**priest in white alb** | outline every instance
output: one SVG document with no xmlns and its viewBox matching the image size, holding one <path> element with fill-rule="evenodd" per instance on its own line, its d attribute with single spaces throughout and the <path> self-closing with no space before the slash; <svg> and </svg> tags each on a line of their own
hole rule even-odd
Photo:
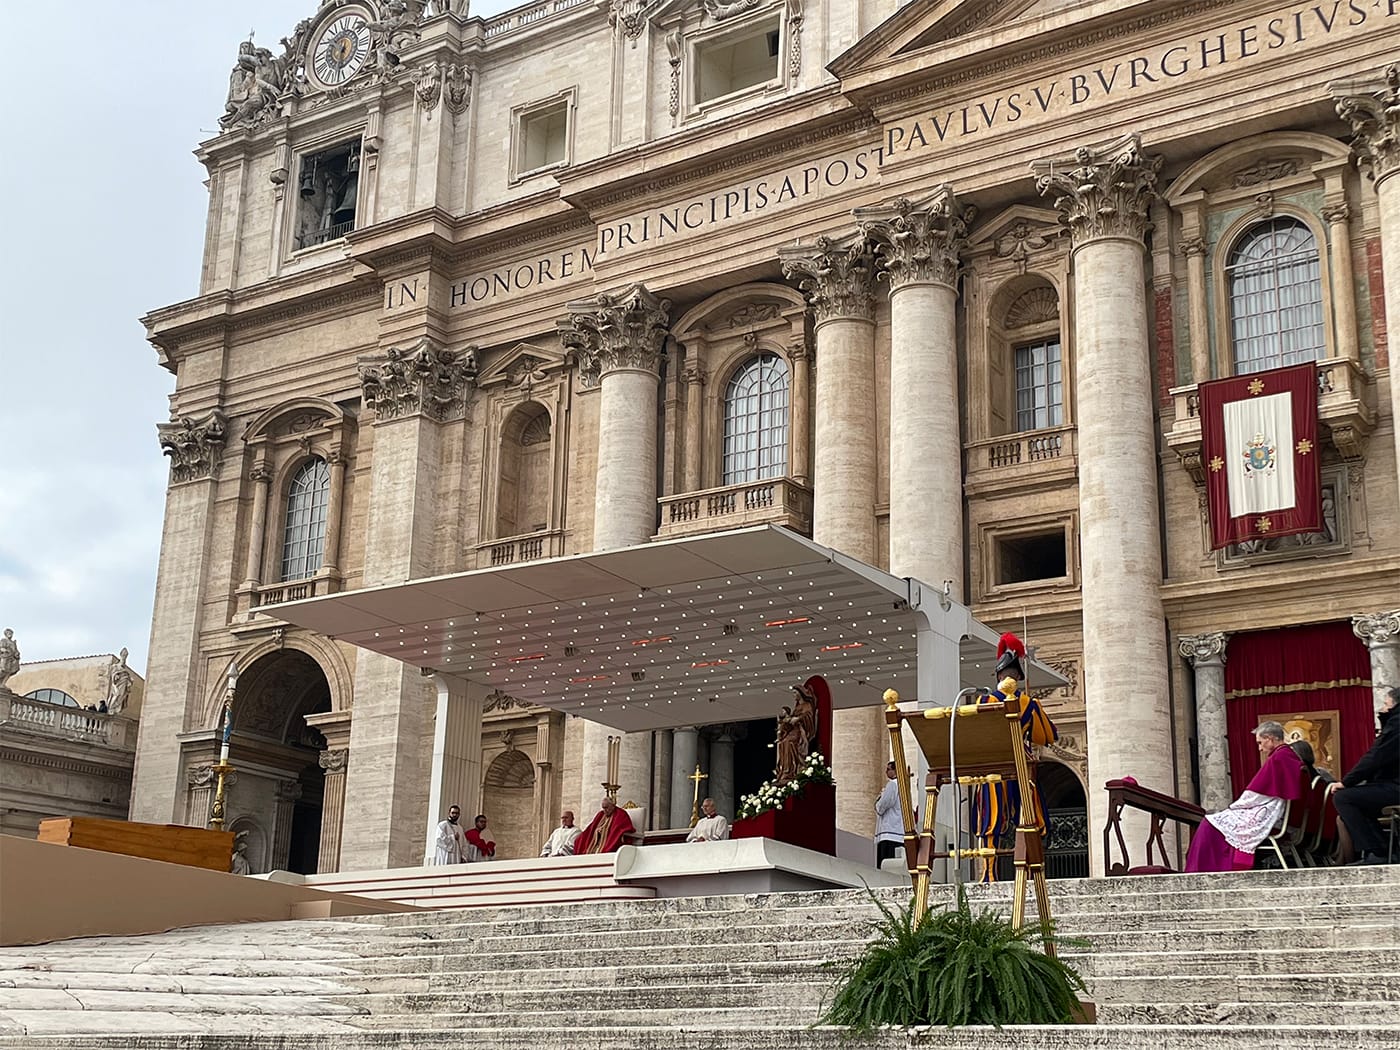
<svg viewBox="0 0 1400 1050">
<path fill-rule="evenodd" d="M 582 831 L 574 825 L 574 815 L 572 811 L 566 810 L 561 815 L 561 825 L 552 832 L 541 851 L 540 856 L 545 857 L 570 856 L 574 855 L 574 843 Z"/>
<path fill-rule="evenodd" d="M 703 842 L 728 840 L 730 833 L 729 824 L 724 816 L 718 814 L 713 798 L 708 797 L 703 800 L 701 808 L 704 815 L 690 831 L 687 837 L 686 842 Z"/>
<path fill-rule="evenodd" d="M 460 864 L 465 861 L 467 845 L 464 830 L 459 826 L 460 809 L 456 804 L 449 807 L 447 819 L 439 822 L 435 844 L 434 865 Z"/>
</svg>

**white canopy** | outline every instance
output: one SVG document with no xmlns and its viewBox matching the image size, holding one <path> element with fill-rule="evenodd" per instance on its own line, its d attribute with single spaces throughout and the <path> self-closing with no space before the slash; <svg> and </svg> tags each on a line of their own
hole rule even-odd
<svg viewBox="0 0 1400 1050">
<path fill-rule="evenodd" d="M 878 704 L 885 688 L 897 688 L 903 699 L 946 704 L 962 686 L 991 686 L 997 633 L 973 619 L 967 609 L 917 580 L 895 577 L 777 526 L 758 527 L 381 586 L 266 607 L 258 611 L 363 648 L 627 732 L 773 717 L 795 684 L 816 673 L 828 678 L 836 709 Z M 1058 673 L 1032 661 L 1028 671 L 1032 690 L 1064 683 Z"/>
</svg>

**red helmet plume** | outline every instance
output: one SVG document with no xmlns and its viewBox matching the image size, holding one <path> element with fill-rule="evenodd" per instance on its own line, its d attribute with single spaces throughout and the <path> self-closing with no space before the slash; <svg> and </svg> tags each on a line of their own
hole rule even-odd
<svg viewBox="0 0 1400 1050">
<path fill-rule="evenodd" d="M 1026 648 L 1021 639 L 1013 633 L 1007 632 L 1000 637 L 997 648 L 997 657 L 996 672 L 999 677 L 1008 672 L 1013 672 L 1018 680 L 1025 678 L 1022 662 L 1026 655 Z"/>
</svg>

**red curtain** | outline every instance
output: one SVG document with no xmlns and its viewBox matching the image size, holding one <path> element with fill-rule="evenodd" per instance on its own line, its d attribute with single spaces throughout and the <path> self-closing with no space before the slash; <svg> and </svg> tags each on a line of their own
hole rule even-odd
<svg viewBox="0 0 1400 1050">
<path fill-rule="evenodd" d="M 1227 732 L 1231 776 L 1235 795 L 1242 791 L 1261 765 L 1253 733 L 1259 722 L 1273 715 L 1307 711 L 1339 710 L 1340 718 L 1340 767 L 1331 771 L 1339 778 L 1371 747 L 1375 733 L 1369 652 L 1346 622 L 1340 622 L 1235 634 L 1229 639 L 1225 669 Z"/>
</svg>

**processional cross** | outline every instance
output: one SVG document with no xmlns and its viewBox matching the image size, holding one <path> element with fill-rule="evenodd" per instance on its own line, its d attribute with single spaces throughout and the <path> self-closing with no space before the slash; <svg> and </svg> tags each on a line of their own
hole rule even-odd
<svg viewBox="0 0 1400 1050">
<path fill-rule="evenodd" d="M 691 818 L 689 826 L 693 828 L 697 825 L 699 818 L 699 794 L 701 781 L 708 780 L 708 774 L 703 773 L 698 762 L 694 773 L 688 776 L 694 783 L 694 795 Z"/>
</svg>

